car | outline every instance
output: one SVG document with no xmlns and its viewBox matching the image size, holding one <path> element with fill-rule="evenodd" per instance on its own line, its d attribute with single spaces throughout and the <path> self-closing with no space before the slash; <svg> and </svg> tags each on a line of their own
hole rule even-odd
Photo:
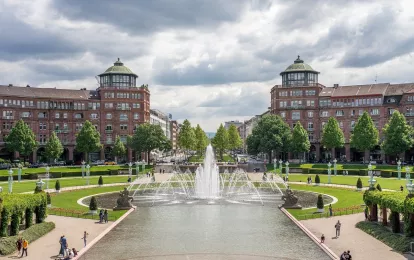
<svg viewBox="0 0 414 260">
<path fill-rule="evenodd" d="M 113 161 L 107 161 L 103 164 L 106 165 L 115 165 L 117 164 Z"/>
<path fill-rule="evenodd" d="M 30 168 L 39 168 L 39 164 L 35 163 L 33 164 L 31 164 L 27 167 Z"/>
</svg>

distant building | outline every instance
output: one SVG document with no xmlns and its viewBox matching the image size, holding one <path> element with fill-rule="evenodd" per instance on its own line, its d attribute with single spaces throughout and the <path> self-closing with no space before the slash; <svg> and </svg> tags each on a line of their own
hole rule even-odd
<svg viewBox="0 0 414 260">
<path fill-rule="evenodd" d="M 178 148 L 178 133 L 179 129 L 178 128 L 179 126 L 176 120 L 171 120 L 170 123 L 170 134 L 171 134 L 170 138 L 172 145 L 172 152 L 176 152 Z"/>
<path fill-rule="evenodd" d="M 169 138 L 171 137 L 170 128 L 169 116 L 166 114 L 156 109 L 150 109 L 150 123 L 154 125 L 160 125 L 166 137 Z"/>
<path fill-rule="evenodd" d="M 242 122 L 241 122 L 237 120 L 235 121 L 228 121 L 224 123 L 224 127 L 227 131 L 231 125 L 235 125 L 237 129 L 239 127 L 244 123 Z"/>
<path fill-rule="evenodd" d="M 265 115 L 270 113 L 269 110 L 260 115 L 257 115 L 247 120 L 246 120 L 237 128 L 240 136 L 243 142 L 243 150 L 246 154 L 247 152 L 246 140 L 249 135 L 252 134 L 253 129 L 256 125 L 258 120 Z"/>
</svg>

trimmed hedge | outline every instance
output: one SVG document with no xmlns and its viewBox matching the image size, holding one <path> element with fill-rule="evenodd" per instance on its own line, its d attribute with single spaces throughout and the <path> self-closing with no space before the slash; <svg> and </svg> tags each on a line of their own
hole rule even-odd
<svg viewBox="0 0 414 260">
<path fill-rule="evenodd" d="M 410 243 L 414 241 L 414 239 L 391 232 L 385 227 L 376 223 L 363 221 L 356 224 L 356 227 L 360 229 L 370 235 L 381 241 L 392 248 L 396 251 L 401 252 L 406 252 L 410 250 Z"/>
<path fill-rule="evenodd" d="M 52 222 L 45 222 L 43 223 L 34 225 L 27 229 L 23 231 L 20 235 L 16 236 L 12 236 L 8 237 L 0 238 L 0 255 L 7 255 L 11 254 L 16 251 L 16 242 L 18 238 L 18 237 L 22 237 L 24 239 L 28 240 L 29 244 L 48 233 L 55 228 L 55 224 Z"/>
</svg>

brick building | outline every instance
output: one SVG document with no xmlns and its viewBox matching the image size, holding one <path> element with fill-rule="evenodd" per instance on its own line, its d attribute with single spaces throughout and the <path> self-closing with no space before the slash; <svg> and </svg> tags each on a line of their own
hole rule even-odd
<svg viewBox="0 0 414 260">
<path fill-rule="evenodd" d="M 384 160 L 393 158 L 386 158 L 378 145 L 374 150 L 361 153 L 351 148 L 349 143 L 352 132 L 358 118 L 365 110 L 370 114 L 381 134 L 382 128 L 388 121 L 393 112 L 397 110 L 405 115 L 409 124 L 414 125 L 414 83 L 400 84 L 381 83 L 377 84 L 342 86 L 336 84 L 332 87 L 326 87 L 318 82 L 320 74 L 298 57 L 286 70 L 280 73 L 282 77 L 282 85 L 276 85 L 271 90 L 271 113 L 279 115 L 293 128 L 296 122 L 300 121 L 304 128 L 308 131 L 311 147 L 308 159 L 317 161 L 329 158 L 332 151 L 339 160 L 353 161 L 371 160 Z M 343 148 L 326 151 L 320 143 L 323 126 L 332 115 L 337 119 L 345 136 L 345 144 Z M 407 161 L 413 159 L 414 149 L 406 152 L 402 155 Z"/>
<path fill-rule="evenodd" d="M 178 151 L 178 134 L 179 128 L 178 124 L 176 120 L 171 120 L 170 123 L 170 134 L 171 134 L 170 138 L 172 146 L 172 152 L 175 153 Z"/>
<path fill-rule="evenodd" d="M 36 162 L 40 160 L 44 151 L 44 146 L 53 130 L 55 132 L 64 146 L 64 153 L 61 160 L 74 161 L 81 161 L 82 155 L 75 150 L 76 135 L 80 130 L 85 120 L 89 120 L 101 134 L 101 141 L 103 149 L 90 154 L 90 160 L 105 159 L 111 159 L 111 150 L 117 134 L 125 143 L 128 135 L 132 135 L 136 126 L 150 120 L 150 93 L 147 85 L 137 86 L 137 76 L 118 59 L 114 64 L 103 73 L 99 75 L 99 87 L 95 90 L 82 89 L 78 90 L 49 88 L 19 87 L 11 85 L 5 86 L 0 86 L 0 117 L 1 130 L 0 157 L 5 158 L 13 157 L 9 152 L 5 148 L 4 138 L 9 132 L 17 120 L 22 119 L 32 128 L 40 145 L 29 160 Z M 135 155 L 132 150 L 128 149 L 128 161 L 135 160 Z M 14 158 L 19 156 L 15 153 Z"/>
</svg>

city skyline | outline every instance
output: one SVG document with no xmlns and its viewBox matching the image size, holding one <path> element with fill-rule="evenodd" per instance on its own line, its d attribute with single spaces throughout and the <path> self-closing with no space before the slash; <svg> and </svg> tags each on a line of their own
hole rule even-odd
<svg viewBox="0 0 414 260">
<path fill-rule="evenodd" d="M 206 132 L 215 132 L 220 123 L 233 120 L 246 120 L 265 111 L 270 105 L 270 89 L 281 82 L 280 74 L 298 54 L 316 70 L 321 72 L 318 82 L 330 88 L 334 85 L 372 84 L 376 82 L 404 83 L 413 81 L 411 75 L 414 37 L 406 33 L 413 25 L 414 21 L 408 10 L 414 9 L 411 1 L 395 1 L 391 6 L 384 1 L 358 3 L 343 1 L 332 3 L 294 1 L 287 3 L 280 1 L 181 1 L 172 8 L 168 2 L 110 2 L 80 1 L 70 7 L 63 1 L 0 1 L 1 22 L 6 40 L 0 43 L 0 85 L 13 84 L 23 86 L 75 89 L 86 88 L 91 91 L 97 87 L 95 76 L 119 57 L 138 75 L 137 84 L 148 84 L 151 92 L 151 106 L 171 115 L 181 123 L 186 117 L 194 125 L 199 123 Z M 314 19 L 314 14 L 319 12 L 318 19 Z M 206 11 L 200 11 L 201 3 Z M 353 13 L 353 19 L 349 19 L 349 13 Z M 118 20 L 121 15 L 128 18 Z M 207 10 L 220 10 L 213 13 Z"/>
</svg>

